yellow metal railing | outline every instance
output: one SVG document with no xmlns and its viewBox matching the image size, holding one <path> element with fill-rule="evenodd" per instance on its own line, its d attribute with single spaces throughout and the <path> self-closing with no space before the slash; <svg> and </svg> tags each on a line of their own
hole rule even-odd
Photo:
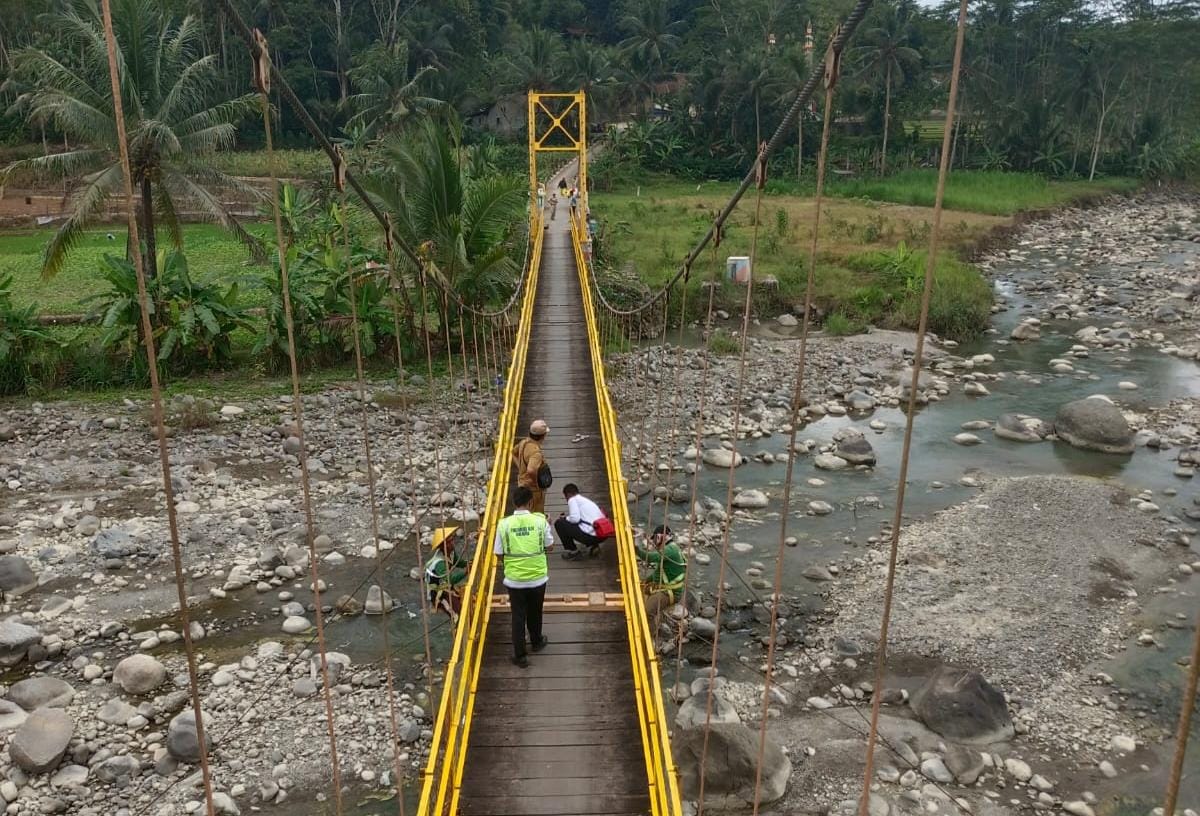
<svg viewBox="0 0 1200 816">
<path fill-rule="evenodd" d="M 650 794 L 651 811 L 654 816 L 678 816 L 682 811 L 675 766 L 669 743 L 657 654 L 646 614 L 633 538 L 633 525 L 625 499 L 628 481 L 622 475 L 621 445 L 617 431 L 616 415 L 607 384 L 591 285 L 590 265 L 584 257 L 583 242 L 587 227 L 581 218 L 571 218 L 573 247 L 580 278 L 600 425 L 610 492 L 624 606 L 634 681 L 635 694 Z"/>
<path fill-rule="evenodd" d="M 466 762 L 467 745 L 491 609 L 491 599 L 496 576 L 497 562 L 492 550 L 496 526 L 504 512 L 510 477 L 511 453 L 515 438 L 540 267 L 543 233 L 540 213 L 532 213 L 530 222 L 534 242 L 518 328 L 508 372 L 503 406 L 499 417 L 493 465 L 487 489 L 487 505 L 478 533 L 476 553 L 463 595 L 463 602 L 447 667 L 427 764 L 423 775 L 418 816 L 432 816 L 458 812 L 458 798 Z"/>
</svg>

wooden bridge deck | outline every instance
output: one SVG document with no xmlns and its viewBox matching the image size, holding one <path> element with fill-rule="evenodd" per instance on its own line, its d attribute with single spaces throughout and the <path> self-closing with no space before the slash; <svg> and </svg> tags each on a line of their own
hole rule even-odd
<svg viewBox="0 0 1200 816">
<path fill-rule="evenodd" d="M 617 555 L 611 546 L 604 544 L 599 558 L 563 562 L 557 542 L 551 557 L 544 631 L 550 642 L 543 652 L 530 655 L 530 668 L 513 666 L 509 613 L 498 608 L 491 615 L 470 733 L 459 810 L 467 816 L 553 816 L 650 813 L 647 776 L 634 691 L 625 615 L 619 608 L 602 611 L 551 611 L 550 598 L 563 593 L 619 592 Z M 546 512 L 551 522 L 566 508 L 560 488 L 571 481 L 607 511 L 610 505 L 581 291 L 564 205 L 556 220 L 547 222 L 518 432 L 522 435 L 534 419 L 543 418 L 551 428 L 543 449 L 556 481 L 547 495 Z"/>
</svg>

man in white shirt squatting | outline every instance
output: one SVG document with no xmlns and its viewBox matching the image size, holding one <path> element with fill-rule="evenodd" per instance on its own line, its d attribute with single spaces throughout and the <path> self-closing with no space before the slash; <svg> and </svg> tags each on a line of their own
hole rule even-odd
<svg viewBox="0 0 1200 816">
<path fill-rule="evenodd" d="M 581 494 L 576 484 L 570 483 L 563 488 L 563 494 L 567 502 L 567 513 L 559 515 L 553 526 L 566 551 L 562 554 L 563 560 L 576 560 L 583 557 L 582 551 L 576 545 L 586 545 L 590 557 L 597 557 L 601 539 L 595 535 L 594 522 L 605 516 L 596 503 Z"/>
<path fill-rule="evenodd" d="M 548 638 L 542 634 L 543 605 L 548 575 L 548 564 L 546 554 L 553 546 L 553 534 L 544 514 L 530 512 L 529 507 L 533 496 L 532 491 L 519 485 L 511 493 L 514 512 L 498 523 L 493 553 L 502 557 L 504 576 L 503 582 L 508 592 L 512 624 L 513 664 L 523 668 L 530 666 L 526 654 L 525 633 L 527 628 L 532 651 L 539 652 L 547 646 Z"/>
</svg>

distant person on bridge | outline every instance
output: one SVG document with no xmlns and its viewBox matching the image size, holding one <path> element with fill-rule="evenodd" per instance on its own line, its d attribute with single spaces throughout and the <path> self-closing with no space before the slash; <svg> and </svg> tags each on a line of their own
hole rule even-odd
<svg viewBox="0 0 1200 816">
<path fill-rule="evenodd" d="M 680 548 L 674 541 L 670 528 L 661 524 L 653 530 L 647 542 L 649 546 L 644 549 L 635 545 L 635 550 L 639 559 L 647 563 L 650 569 L 642 584 L 646 600 L 645 604 L 648 617 L 656 618 L 662 609 L 676 603 L 683 589 L 687 565 L 686 558 Z"/>
<path fill-rule="evenodd" d="M 517 486 L 511 493 L 514 512 L 498 523 L 493 552 L 502 558 L 504 576 L 503 581 L 508 593 L 512 623 L 513 663 L 523 668 L 529 665 L 526 653 L 525 634 L 527 629 L 532 651 L 539 652 L 547 646 L 548 638 L 542 634 L 542 616 L 546 584 L 548 580 L 548 561 L 545 554 L 553 548 L 553 534 L 544 514 L 530 511 L 532 495 L 528 488 Z"/>
<path fill-rule="evenodd" d="M 578 217 L 579 200 L 579 193 L 576 188 L 572 188 L 569 198 L 570 212 L 571 216 L 573 219 Z"/>
<path fill-rule="evenodd" d="M 602 520 L 607 521 L 607 517 L 595 502 L 581 494 L 575 483 L 568 483 L 563 489 L 563 494 L 567 502 L 567 512 L 560 515 L 554 523 L 554 528 L 565 550 L 562 556 L 564 560 L 576 560 L 582 558 L 583 553 L 576 545 L 583 545 L 587 547 L 589 557 L 597 557 L 600 543 L 611 534 L 611 522 L 608 526 L 608 535 L 604 535 L 605 530 Z"/>
<path fill-rule="evenodd" d="M 550 205 L 551 220 L 555 220 L 558 203 L 558 196 L 551 196 Z"/>
<path fill-rule="evenodd" d="M 548 426 L 544 420 L 538 419 L 530 424 L 529 436 L 518 441 L 514 446 L 512 453 L 512 461 L 516 470 L 517 484 L 531 491 L 532 499 L 530 510 L 536 513 L 544 513 L 545 499 L 545 491 L 552 484 L 552 475 L 542 453 L 542 444 L 549 430 Z"/>
<path fill-rule="evenodd" d="M 546 190 L 545 185 L 539 183 L 537 190 L 537 206 L 539 214 L 544 211 L 546 194 Z"/>
<path fill-rule="evenodd" d="M 560 177 L 557 185 L 559 197 L 566 199 L 568 196 L 568 186 L 565 177 Z"/>
</svg>

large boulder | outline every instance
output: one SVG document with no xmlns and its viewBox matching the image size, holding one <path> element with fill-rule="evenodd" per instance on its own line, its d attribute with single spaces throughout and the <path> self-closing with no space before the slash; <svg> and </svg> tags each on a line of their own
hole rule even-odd
<svg viewBox="0 0 1200 816">
<path fill-rule="evenodd" d="M 758 775 L 759 731 L 739 722 L 713 723 L 707 733 L 703 726 L 678 731 L 672 742 L 677 765 L 680 771 L 682 792 L 687 799 L 698 799 L 700 792 L 700 767 L 704 766 L 704 805 L 715 810 L 738 810 L 753 807 L 755 803 L 756 781 Z M 768 735 L 763 756 L 761 784 L 758 789 L 758 804 L 765 804 L 778 800 L 784 794 L 791 772 L 791 761 L 775 741 Z"/>
<path fill-rule="evenodd" d="M 839 432 L 835 437 L 836 445 L 835 455 L 854 465 L 874 465 L 876 461 L 876 455 L 872 447 L 863 434 L 855 429 L 847 429 Z"/>
<path fill-rule="evenodd" d="M 74 722 L 65 711 L 54 708 L 44 708 L 34 712 L 14 734 L 9 745 L 9 753 L 14 763 L 27 773 L 38 774 L 51 770 L 59 764 L 66 752 L 74 732 Z"/>
<path fill-rule="evenodd" d="M 129 755 L 118 755 L 105 760 L 97 765 L 94 770 L 96 778 L 100 781 L 109 784 L 116 784 L 122 787 L 140 772 L 140 764 L 137 759 Z"/>
<path fill-rule="evenodd" d="M 0 699 L 0 733 L 16 730 L 24 723 L 28 716 L 24 709 L 14 703 L 7 700 Z"/>
<path fill-rule="evenodd" d="M 24 558 L 14 555 L 0 556 L 0 594 L 10 597 L 15 597 L 21 595 L 37 586 L 37 576 Z"/>
<path fill-rule="evenodd" d="M 1134 434 L 1120 409 L 1108 399 L 1092 397 L 1067 403 L 1060 408 L 1054 422 L 1055 433 L 1062 439 L 1075 447 L 1112 454 L 1131 454 L 1134 449 Z"/>
<path fill-rule="evenodd" d="M 732 501 L 733 507 L 747 509 L 759 509 L 767 507 L 769 503 L 767 495 L 762 491 L 754 489 L 747 489 L 739 491 Z"/>
<path fill-rule="evenodd" d="M 368 591 L 364 608 L 367 615 L 377 615 L 384 614 L 391 611 L 394 607 L 394 602 L 390 595 L 381 589 L 380 585 L 372 585 Z"/>
<path fill-rule="evenodd" d="M 818 469 L 827 470 L 841 470 L 851 466 L 848 461 L 837 455 L 825 453 L 821 453 L 814 457 L 814 464 Z"/>
<path fill-rule="evenodd" d="M 74 687 L 59 678 L 42 676 L 24 679 L 14 684 L 9 690 L 7 698 L 27 711 L 33 711 L 46 707 L 63 707 L 69 704 L 75 695 Z"/>
<path fill-rule="evenodd" d="M 691 697 L 682 704 L 676 713 L 675 722 L 676 727 L 681 730 L 704 728 L 706 721 L 710 721 L 714 725 L 720 723 L 740 723 L 740 718 L 732 704 L 723 698 L 719 692 L 714 691 L 712 695 L 711 720 L 709 718 L 708 693 L 699 693 Z"/>
<path fill-rule="evenodd" d="M 931 675 L 913 696 L 910 704 L 914 712 L 927 727 L 947 738 L 967 744 L 987 744 L 1012 739 L 1014 729 L 1003 694 L 987 682 L 979 673 L 959 668 L 941 667 Z"/>
<path fill-rule="evenodd" d="M 993 430 L 996 437 L 1013 441 L 1029 443 L 1041 442 L 1053 430 L 1046 423 L 1037 417 L 1020 414 L 1006 413 L 999 417 Z"/>
<path fill-rule="evenodd" d="M 190 763 L 197 763 L 200 758 L 200 744 L 193 710 L 190 706 L 174 717 L 169 724 L 166 745 L 169 755 L 178 760 Z M 202 712 L 206 741 L 211 745 L 213 741 L 210 716 L 206 712 Z"/>
<path fill-rule="evenodd" d="M 90 546 L 93 553 L 104 559 L 122 559 L 135 554 L 140 550 L 139 544 L 130 533 L 122 529 L 114 527 L 102 530 L 95 535 Z"/>
<path fill-rule="evenodd" d="M 1040 321 L 1034 318 L 1030 318 L 1015 326 L 1011 333 L 1010 337 L 1015 340 L 1022 341 L 1036 340 L 1041 338 L 1040 327 Z"/>
<path fill-rule="evenodd" d="M 710 466 L 720 468 L 728 468 L 732 466 L 739 466 L 745 463 L 746 458 L 740 454 L 724 448 L 709 448 L 702 451 L 701 458 L 704 463 Z"/>
<path fill-rule="evenodd" d="M 24 624 L 14 619 L 0 621 L 0 667 L 12 667 L 21 661 L 30 647 L 40 642 L 42 637 L 41 633 L 35 628 Z"/>
<path fill-rule="evenodd" d="M 116 666 L 113 673 L 113 679 L 127 694 L 140 695 L 148 694 L 162 684 L 166 677 L 166 669 L 155 657 L 143 654 L 135 654 L 120 661 Z"/>
</svg>

